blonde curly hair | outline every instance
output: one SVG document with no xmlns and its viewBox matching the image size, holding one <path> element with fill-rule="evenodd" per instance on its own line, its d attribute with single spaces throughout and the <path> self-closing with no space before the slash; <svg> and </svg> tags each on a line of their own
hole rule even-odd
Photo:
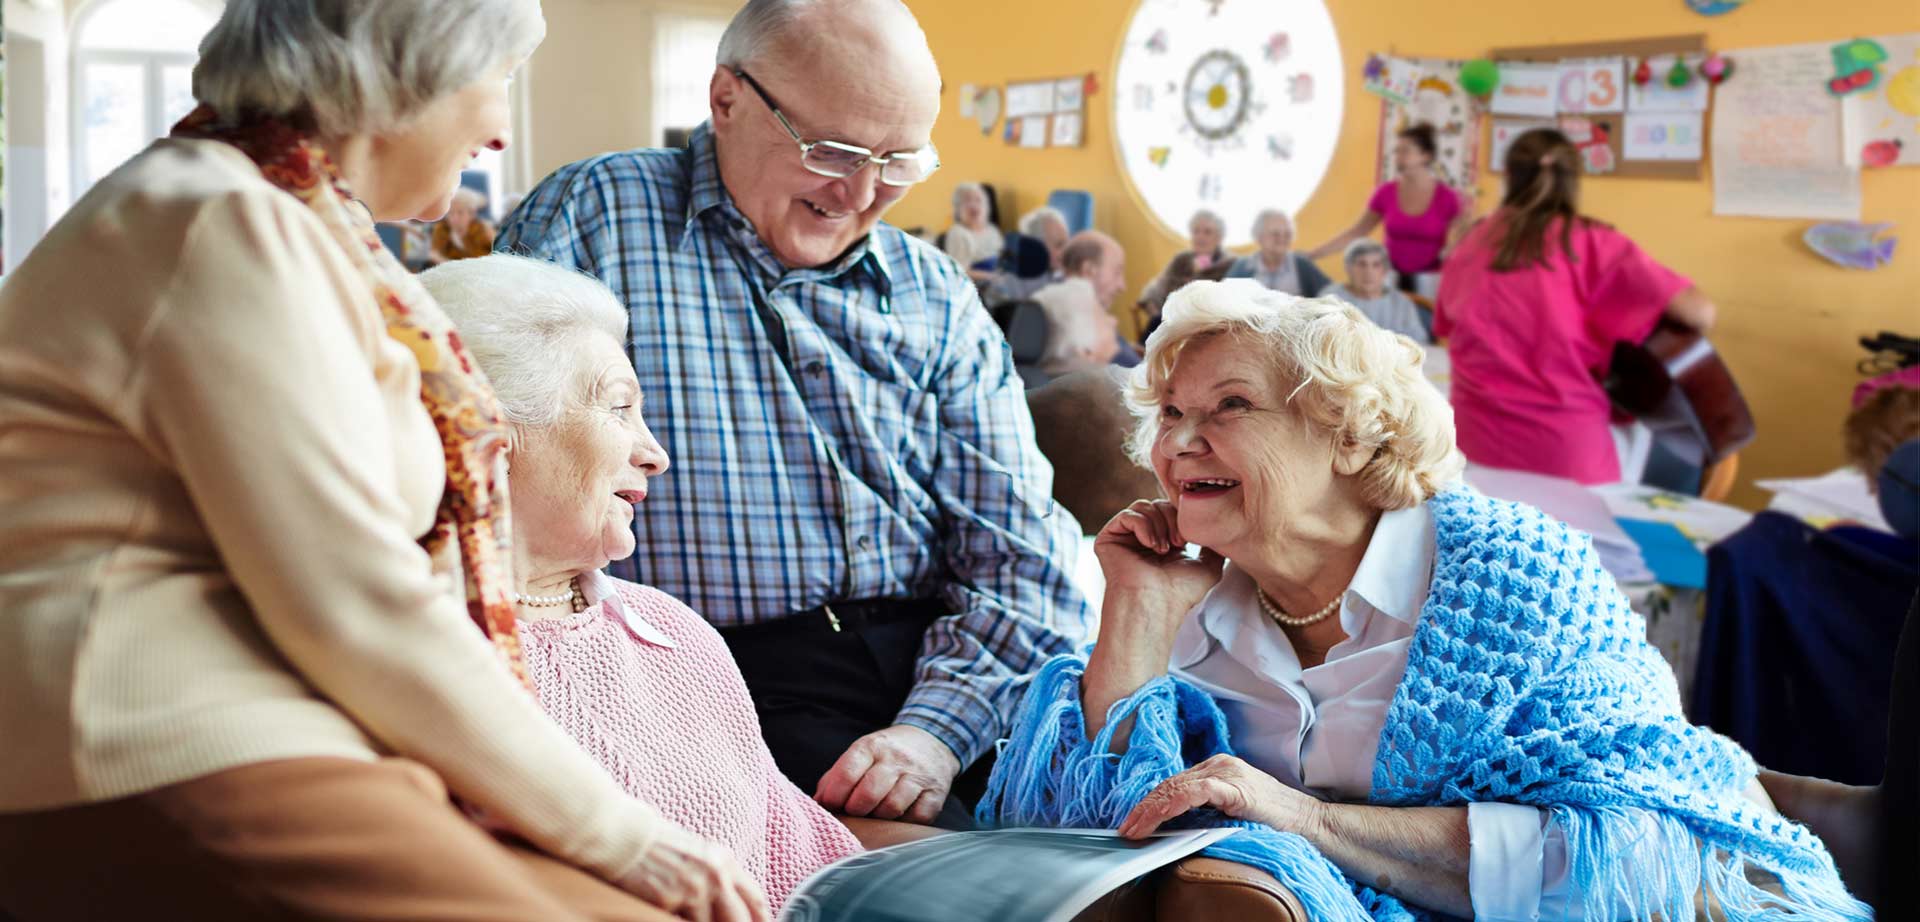
<svg viewBox="0 0 1920 922">
<path fill-rule="evenodd" d="M 1405 509 L 1420 504 L 1459 481 L 1466 461 L 1456 447 L 1452 408 L 1420 370 L 1426 355 L 1412 340 L 1377 327 L 1355 308 L 1334 298 L 1301 298 L 1268 289 L 1253 280 L 1191 282 L 1167 298 L 1162 324 L 1147 341 L 1145 358 L 1130 376 L 1126 396 L 1137 421 L 1129 449 L 1133 461 L 1151 469 L 1151 451 L 1157 436 L 1163 389 L 1182 353 L 1193 344 L 1221 336 L 1232 336 L 1267 355 L 1271 371 L 1293 410 L 1311 425 L 1330 434 L 1333 446 L 1357 445 L 1373 449 L 1373 456 L 1358 475 L 1364 501 L 1381 510 Z"/>
</svg>

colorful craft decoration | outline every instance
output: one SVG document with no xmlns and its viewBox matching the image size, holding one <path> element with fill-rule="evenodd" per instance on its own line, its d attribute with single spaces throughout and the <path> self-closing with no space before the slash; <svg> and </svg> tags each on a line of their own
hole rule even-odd
<svg viewBox="0 0 1920 922">
<path fill-rule="evenodd" d="M 1171 148 L 1165 146 L 1149 147 L 1148 156 L 1149 160 L 1157 167 L 1164 168 L 1170 157 Z"/>
<path fill-rule="evenodd" d="M 1642 59 L 1632 75 L 1632 82 L 1638 86 L 1645 86 L 1652 81 L 1653 75 L 1650 60 Z"/>
<path fill-rule="evenodd" d="M 1485 98 L 1496 89 L 1500 81 L 1499 69 L 1495 63 L 1487 59 L 1475 59 L 1467 62 L 1461 67 L 1459 80 L 1460 86 L 1473 96 Z"/>
<path fill-rule="evenodd" d="M 1270 36 L 1263 50 L 1265 60 L 1269 63 L 1278 63 L 1285 60 L 1290 54 L 1290 40 L 1288 34 L 1284 32 L 1276 32 Z M 1373 54 L 1369 60 L 1369 66 L 1378 56 Z"/>
<path fill-rule="evenodd" d="M 1168 48 L 1169 40 L 1165 30 L 1161 29 L 1152 34 L 1146 43 L 1148 50 L 1157 54 L 1165 54 Z"/>
<path fill-rule="evenodd" d="M 1691 11 L 1704 16 L 1715 16 L 1724 14 L 1740 8 L 1746 0 L 1685 0 L 1687 6 Z"/>
<path fill-rule="evenodd" d="M 1295 104 L 1305 104 L 1311 102 L 1314 92 L 1314 82 L 1311 73 L 1302 72 L 1292 77 L 1288 82 L 1290 100 Z"/>
<path fill-rule="evenodd" d="M 1676 57 L 1673 67 L 1669 70 L 1665 81 L 1669 87 L 1677 89 L 1684 88 L 1693 79 L 1693 74 L 1682 57 Z"/>
<path fill-rule="evenodd" d="M 1905 144 L 1898 138 L 1871 141 L 1862 146 L 1861 163 L 1867 167 L 1883 167 L 1895 165 Z"/>
<path fill-rule="evenodd" d="M 977 91 L 974 97 L 972 107 L 972 115 L 983 134 L 990 136 L 1001 113 L 1002 103 L 1001 91 L 998 87 L 988 86 Z"/>
<path fill-rule="evenodd" d="M 1715 51 L 1702 61 L 1699 67 L 1700 76 L 1711 85 L 1717 85 L 1731 75 L 1733 68 L 1732 60 Z"/>
<path fill-rule="evenodd" d="M 1082 88 L 1083 96 L 1089 97 L 1098 93 L 1100 86 L 1100 82 L 1095 74 L 1090 73 L 1084 78 Z"/>
<path fill-rule="evenodd" d="M 1875 41 L 1868 39 L 1858 39 L 1833 46 L 1832 53 L 1836 75 L 1828 84 L 1829 93 L 1836 96 L 1844 96 L 1870 89 L 1878 84 L 1881 77 L 1879 65 L 1889 59 L 1885 48 Z"/>
<path fill-rule="evenodd" d="M 1890 223 L 1867 223 L 1846 221 L 1815 224 L 1803 233 L 1803 240 L 1816 254 L 1842 267 L 1865 270 L 1877 269 L 1891 260 L 1898 239 L 1891 237 L 1879 240 L 1873 239 L 1893 227 Z"/>
</svg>

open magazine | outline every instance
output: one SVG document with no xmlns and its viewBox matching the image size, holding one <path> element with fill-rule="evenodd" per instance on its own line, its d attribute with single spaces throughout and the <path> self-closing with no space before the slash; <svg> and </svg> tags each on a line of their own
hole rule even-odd
<svg viewBox="0 0 1920 922">
<path fill-rule="evenodd" d="M 814 873 L 789 898 L 780 916 L 781 922 L 1065 922 L 1106 893 L 1240 830 L 1224 828 L 1168 832 L 1134 842 L 1107 830 L 1021 828 L 947 834 L 851 856 Z"/>
</svg>

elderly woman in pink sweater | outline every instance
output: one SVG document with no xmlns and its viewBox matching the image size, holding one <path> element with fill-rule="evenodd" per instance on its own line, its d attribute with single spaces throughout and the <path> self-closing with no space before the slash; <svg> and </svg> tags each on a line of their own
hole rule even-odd
<svg viewBox="0 0 1920 922">
<path fill-rule="evenodd" d="M 627 790 L 685 828 L 730 850 L 777 909 L 805 876 L 863 847 L 851 832 L 780 773 L 765 744 L 747 688 L 721 637 L 695 613 L 663 591 L 606 576 L 600 569 L 633 553 L 632 506 L 646 498 L 649 479 L 666 472 L 670 461 L 641 418 L 643 395 L 622 345 L 627 325 L 625 309 L 597 279 L 554 265 L 513 256 L 497 255 L 445 264 L 420 278 L 457 324 L 471 354 L 493 384 L 511 428 L 509 471 L 519 626 L 524 660 L 544 709 Z"/>
</svg>

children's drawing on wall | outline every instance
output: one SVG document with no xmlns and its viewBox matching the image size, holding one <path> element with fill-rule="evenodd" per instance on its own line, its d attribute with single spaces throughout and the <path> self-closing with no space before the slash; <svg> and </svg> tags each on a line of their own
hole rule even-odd
<svg viewBox="0 0 1920 922">
<path fill-rule="evenodd" d="M 1920 165 L 1920 33 L 1878 37 L 1872 43 L 1886 55 L 1880 66 L 1885 76 L 1874 87 L 1846 95 L 1843 104 L 1843 150 L 1850 166 L 1871 168 Z"/>
<path fill-rule="evenodd" d="M 1393 140 L 1401 130 L 1423 122 L 1433 125 L 1438 137 L 1439 152 L 1433 166 L 1441 181 L 1457 189 L 1470 189 L 1476 183 L 1480 106 L 1460 85 L 1461 61 L 1436 59 L 1395 59 L 1394 63 L 1418 67 L 1420 75 L 1413 83 L 1410 97 L 1405 105 L 1383 100 L 1377 173 L 1382 183 L 1396 178 L 1392 155 Z"/>
</svg>

